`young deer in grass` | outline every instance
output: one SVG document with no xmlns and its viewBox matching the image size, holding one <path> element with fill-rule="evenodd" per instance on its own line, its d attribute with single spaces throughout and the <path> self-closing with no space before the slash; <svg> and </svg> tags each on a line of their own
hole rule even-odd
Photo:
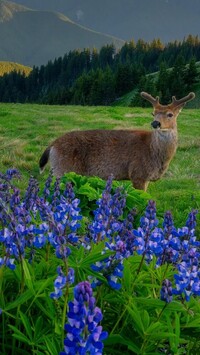
<svg viewBox="0 0 200 355">
<path fill-rule="evenodd" d="M 59 178 L 66 172 L 73 172 L 84 175 L 91 176 L 97 176 L 106 179 L 112 174 L 116 180 L 131 180 L 133 185 L 137 189 L 141 189 L 146 190 L 149 182 L 157 180 L 163 175 L 167 168 L 176 151 L 177 145 L 177 126 L 176 121 L 177 117 L 184 105 L 195 97 L 195 93 L 190 93 L 178 101 L 174 96 L 170 105 L 161 105 L 159 102 L 159 97 L 154 98 L 148 93 L 142 92 L 141 96 L 153 105 L 153 113 L 154 119 L 151 124 L 153 131 L 139 130 L 98 130 L 76 131 L 69 132 L 55 140 L 44 152 L 39 163 L 41 172 L 49 159 L 54 175 Z"/>
</svg>

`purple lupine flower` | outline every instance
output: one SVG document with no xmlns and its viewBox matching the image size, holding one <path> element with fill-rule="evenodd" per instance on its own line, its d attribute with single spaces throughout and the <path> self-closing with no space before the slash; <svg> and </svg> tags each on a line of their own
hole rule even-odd
<svg viewBox="0 0 200 355">
<path fill-rule="evenodd" d="M 90 283 L 88 281 L 84 281 L 79 283 L 74 289 L 74 300 L 69 303 L 69 310 L 67 314 L 68 318 L 68 324 L 65 325 L 65 329 L 67 332 L 66 337 L 64 341 L 64 351 L 61 352 L 60 355 L 71 354 L 102 354 L 104 344 L 101 342 L 106 339 L 109 333 L 102 331 L 102 327 L 99 324 L 103 317 L 100 308 L 96 307 L 96 303 Z"/>
<path fill-rule="evenodd" d="M 9 180 L 13 179 L 14 178 L 20 178 L 21 176 L 20 172 L 16 169 L 14 168 L 10 169 L 8 169 L 5 174 L 4 177 Z"/>
<path fill-rule="evenodd" d="M 190 234 L 193 234 L 194 229 L 195 231 L 196 225 L 196 216 L 198 212 L 197 210 L 193 210 L 189 213 L 188 218 L 186 222 L 186 227 L 188 227 Z"/>
<path fill-rule="evenodd" d="M 150 200 L 148 203 L 144 216 L 140 218 L 140 226 L 137 230 L 133 230 L 133 234 L 135 238 L 134 237 L 133 247 L 139 255 L 141 255 L 145 256 L 145 260 L 149 263 L 152 259 L 154 252 L 157 256 L 162 253 L 162 248 L 160 248 L 159 243 L 163 237 L 161 231 L 161 230 L 156 227 L 158 225 L 158 221 L 156 217 L 156 206 L 154 201 Z M 156 240 L 157 237 L 157 242 Z"/>
<path fill-rule="evenodd" d="M 96 263 L 91 265 L 91 270 L 96 271 L 102 275 L 107 279 L 109 285 L 114 289 L 118 290 L 121 288 L 121 284 L 120 280 L 123 276 L 123 268 L 124 270 L 123 262 L 124 258 L 126 258 L 130 256 L 130 252 L 126 248 L 126 244 L 122 241 L 120 240 L 116 241 L 115 239 L 115 243 L 109 243 L 107 242 L 105 243 L 106 247 L 103 251 L 110 250 L 115 252 L 115 254 L 108 257 L 101 261 L 96 262 Z M 94 288 L 102 283 L 96 278 L 91 278 L 92 286 Z"/>
<path fill-rule="evenodd" d="M 148 220 L 147 224 L 148 228 L 152 229 L 156 227 L 158 225 L 158 221 L 156 217 L 156 206 L 155 201 L 151 200 L 150 199 L 146 208 L 145 215 L 145 216 L 141 218 L 141 223 L 142 227 L 144 227 L 146 219 L 148 219 Z"/>
<path fill-rule="evenodd" d="M 162 255 L 163 251 L 162 240 L 163 242 L 163 232 L 161 228 L 155 228 L 151 234 L 150 233 L 149 244 L 149 248 L 154 255 L 158 257 L 158 256 Z"/>
<path fill-rule="evenodd" d="M 164 231 L 167 238 L 170 234 L 171 236 L 172 231 L 175 229 L 173 220 L 172 215 L 170 211 L 167 211 L 164 215 L 164 219 L 163 223 Z"/>
<path fill-rule="evenodd" d="M 50 196 L 50 189 L 52 181 L 53 176 L 53 172 L 51 170 L 49 174 L 49 175 L 45 182 L 45 186 L 43 192 L 43 197 L 45 200 L 49 198 L 48 197 Z"/>
<path fill-rule="evenodd" d="M 122 225 L 123 224 L 121 228 L 118 232 L 118 233 L 120 240 L 121 240 L 126 243 L 126 248 L 128 252 L 129 250 L 130 255 L 132 255 L 134 251 L 134 243 L 135 237 L 133 231 L 133 226 L 134 218 L 136 214 L 136 209 L 133 208 L 128 214 L 126 218 L 122 221 Z"/>
<path fill-rule="evenodd" d="M 36 206 L 35 205 L 39 190 L 39 188 L 37 180 L 32 177 L 29 179 L 29 183 L 27 188 L 25 194 L 23 202 L 23 204 L 26 210 L 34 210 L 32 209 Z"/>
<path fill-rule="evenodd" d="M 115 253 L 109 257 L 105 257 L 101 262 L 97 262 L 91 266 L 92 270 L 97 271 L 102 275 L 107 278 L 109 285 L 113 288 L 118 289 L 122 286 L 119 280 L 123 275 L 122 271 L 123 269 L 123 259 L 131 255 L 127 247 L 126 241 L 121 239 L 121 235 L 123 234 L 124 221 L 119 220 L 123 213 L 123 209 L 126 201 L 124 193 L 120 189 L 116 189 L 115 193 L 112 196 L 111 191 L 113 177 L 111 176 L 107 181 L 106 187 L 102 194 L 102 198 L 97 201 L 98 207 L 94 212 L 94 221 L 89 226 L 89 235 L 94 242 L 96 243 L 102 240 L 106 240 L 105 244 L 105 248 L 102 252 L 102 255 L 106 250 L 110 250 Z M 95 287 L 101 283 L 96 276 L 92 278 L 91 277 L 92 287 Z M 129 215 L 129 224 L 132 219 Z"/>
<path fill-rule="evenodd" d="M 122 261 L 120 262 L 119 262 L 112 272 L 113 273 L 108 274 L 107 277 L 108 283 L 113 289 L 118 290 L 121 288 L 121 283 L 119 281 L 123 276 L 123 271 L 124 267 L 123 265 L 123 261 Z"/>
<path fill-rule="evenodd" d="M 57 299 L 62 296 L 63 291 L 63 288 L 74 283 L 74 269 L 70 268 L 68 270 L 67 276 L 65 275 L 64 274 L 61 267 L 59 266 L 57 269 L 58 276 L 54 282 L 54 293 L 53 291 L 50 295 L 51 298 L 56 299 Z"/>
<path fill-rule="evenodd" d="M 60 178 L 56 178 L 54 185 L 54 187 L 51 203 L 52 207 L 54 208 L 58 205 L 59 205 L 61 193 L 60 192 L 60 180 L 61 180 Z"/>
<path fill-rule="evenodd" d="M 172 286 L 171 282 L 167 279 L 165 279 L 162 284 L 162 287 L 160 292 L 160 296 L 161 300 L 165 301 L 166 303 L 170 303 L 172 301 L 173 297 Z"/>
<path fill-rule="evenodd" d="M 106 183 L 106 187 L 102 194 L 102 196 L 97 202 L 98 208 L 94 212 L 94 219 L 92 223 L 88 226 L 89 232 L 89 237 L 96 243 L 107 238 L 112 239 L 115 234 L 118 233 L 122 226 L 122 222 L 117 219 L 123 214 L 123 210 L 126 201 L 125 196 L 121 189 L 116 189 L 114 195 L 111 194 L 111 190 L 113 177 L 111 175 Z"/>
<path fill-rule="evenodd" d="M 200 296 L 200 271 L 199 266 L 200 248 L 199 250 L 200 244 L 196 239 L 195 233 L 196 221 L 196 217 L 197 211 L 193 211 L 189 213 L 188 218 L 186 222 L 186 226 L 178 229 L 177 233 L 179 237 L 181 246 L 179 249 L 179 263 L 177 264 L 177 268 L 178 274 L 174 274 L 175 284 L 175 289 L 173 289 L 173 293 L 185 297 L 186 301 L 189 301 L 192 295 L 196 296 Z"/>
<path fill-rule="evenodd" d="M 1 258 L 3 257 L 0 257 L 0 267 L 4 265 L 5 265 L 12 270 L 14 270 L 16 267 L 15 263 L 15 259 L 13 258 L 5 257 Z"/>
<path fill-rule="evenodd" d="M 61 196 L 59 184 L 61 180 L 57 179 L 54 186 L 54 191 L 51 204 L 43 199 L 37 200 L 37 207 L 39 211 L 40 215 L 42 219 L 45 223 L 49 225 L 48 236 L 47 238 L 51 245 L 55 248 L 55 252 L 57 257 L 63 259 L 69 256 L 70 252 L 69 244 L 76 244 L 78 240 L 78 237 L 76 233 L 78 228 L 80 228 L 80 222 L 82 218 L 80 214 L 80 210 L 79 205 L 80 201 L 75 197 L 71 183 L 67 183 L 64 195 Z"/>
</svg>

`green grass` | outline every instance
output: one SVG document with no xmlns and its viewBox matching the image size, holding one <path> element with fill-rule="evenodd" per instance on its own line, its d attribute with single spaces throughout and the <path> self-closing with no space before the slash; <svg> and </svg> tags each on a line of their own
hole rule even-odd
<svg viewBox="0 0 200 355">
<path fill-rule="evenodd" d="M 141 129 L 150 129 L 151 115 L 151 109 L 119 107 L 92 107 L 70 106 L 52 106 L 24 104 L 0 104 L 0 148 L 1 152 L 0 171 L 5 172 L 6 168 L 14 167 L 18 168 L 22 174 L 23 180 L 18 184 L 23 190 L 27 185 L 28 180 L 31 175 L 37 178 L 41 182 L 45 180 L 48 174 L 48 169 L 41 175 L 39 174 L 38 163 L 40 157 L 43 151 L 51 141 L 66 131 L 78 129 L 82 130 L 85 129 L 106 128 L 113 129 L 137 127 Z M 157 204 L 159 217 L 167 210 L 171 210 L 173 214 L 176 226 L 181 226 L 186 218 L 188 212 L 193 208 L 200 208 L 200 110 L 188 109 L 183 110 L 178 119 L 179 145 L 176 155 L 171 163 L 169 168 L 164 177 L 160 180 L 149 185 L 148 191 Z M 200 215 L 198 219 L 200 222 Z"/>
</svg>

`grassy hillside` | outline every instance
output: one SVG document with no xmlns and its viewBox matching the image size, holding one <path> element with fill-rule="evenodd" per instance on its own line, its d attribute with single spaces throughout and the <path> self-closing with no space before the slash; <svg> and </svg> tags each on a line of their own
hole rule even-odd
<svg viewBox="0 0 200 355">
<path fill-rule="evenodd" d="M 66 131 L 78 129 L 108 128 L 113 129 L 137 127 L 143 129 L 150 129 L 151 115 L 151 109 L 116 107 L 90 107 L 68 106 L 54 106 L 10 104 L 0 104 L 0 148 L 1 152 L 0 171 L 4 172 L 7 168 L 16 167 L 21 171 L 23 179 L 20 183 L 21 188 L 25 188 L 28 180 L 31 175 L 35 176 L 40 182 L 45 180 L 48 174 L 49 166 L 42 175 L 39 174 L 38 163 L 40 157 L 43 151 L 52 140 L 62 134 Z M 199 163 L 200 149 L 200 139 L 199 135 L 200 127 L 200 110 L 183 109 L 178 120 L 179 132 L 179 147 L 176 155 L 172 162 L 168 171 L 162 179 L 149 185 L 148 191 L 157 204 L 160 215 L 168 209 L 172 210 L 176 223 L 181 225 L 182 221 L 186 218 L 188 212 L 193 208 L 200 208 L 200 167 Z"/>
<path fill-rule="evenodd" d="M 0 62 L 0 76 L 2 76 L 6 73 L 11 73 L 9 72 L 15 71 L 19 72 L 24 73 L 27 75 L 29 75 L 32 69 L 32 68 L 25 66 L 21 64 L 11 62 L 1 61 Z"/>
</svg>

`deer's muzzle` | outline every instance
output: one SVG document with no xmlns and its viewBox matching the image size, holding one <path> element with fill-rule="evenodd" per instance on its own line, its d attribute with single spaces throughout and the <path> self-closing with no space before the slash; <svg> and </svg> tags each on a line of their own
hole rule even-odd
<svg viewBox="0 0 200 355">
<path fill-rule="evenodd" d="M 160 128 L 161 124 L 160 122 L 155 120 L 155 121 L 152 122 L 151 125 L 154 129 Z"/>
</svg>

